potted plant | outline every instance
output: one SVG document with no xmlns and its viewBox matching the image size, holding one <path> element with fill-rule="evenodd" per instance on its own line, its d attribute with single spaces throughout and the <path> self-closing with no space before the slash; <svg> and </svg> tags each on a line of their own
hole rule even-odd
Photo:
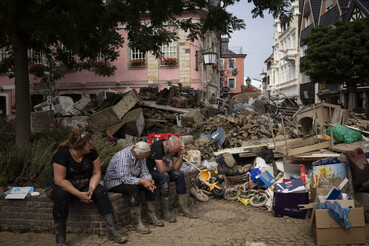
<svg viewBox="0 0 369 246">
<path fill-rule="evenodd" d="M 136 67 L 140 67 L 145 66 L 145 59 L 141 58 L 139 59 L 134 59 L 130 60 L 130 66 Z"/>
<path fill-rule="evenodd" d="M 176 66 L 177 64 L 177 58 L 173 58 L 167 57 L 168 58 L 163 58 L 162 63 L 162 65 L 171 66 Z"/>
</svg>

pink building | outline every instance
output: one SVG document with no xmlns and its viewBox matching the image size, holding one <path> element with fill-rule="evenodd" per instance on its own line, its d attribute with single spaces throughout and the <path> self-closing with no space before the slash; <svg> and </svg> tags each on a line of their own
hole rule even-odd
<svg viewBox="0 0 369 246">
<path fill-rule="evenodd" d="M 117 68 L 114 75 L 110 77 L 101 77 L 97 75 L 92 71 L 85 71 L 79 72 L 67 71 L 64 77 L 57 81 L 52 87 L 51 93 L 55 96 L 62 95 L 67 95 L 72 97 L 75 101 L 79 100 L 82 96 L 93 95 L 104 90 L 111 90 L 119 92 L 124 90 L 128 87 L 137 89 L 138 90 L 143 87 L 156 86 L 161 90 L 171 84 L 176 84 L 181 83 L 185 87 L 190 87 L 196 89 L 202 90 L 209 95 L 213 93 L 219 94 L 219 76 L 214 75 L 215 70 L 213 66 L 205 66 L 203 62 L 203 58 L 202 54 L 209 51 L 214 52 L 219 56 L 220 52 L 220 35 L 214 32 L 210 33 L 206 33 L 203 39 L 192 42 L 187 39 L 187 33 L 181 29 L 175 29 L 179 39 L 166 46 L 162 46 L 163 58 L 157 59 L 150 53 L 143 53 L 136 49 L 132 49 L 126 45 L 119 51 L 120 55 L 114 64 Z M 15 97 L 15 90 L 14 79 L 10 79 L 6 73 L 0 76 L 0 116 L 10 116 L 14 113 Z M 48 85 L 39 83 L 30 75 L 30 89 L 32 106 L 44 101 L 49 92 Z M 207 14 L 206 10 L 201 10 L 195 13 L 187 13 L 179 18 L 191 18 L 195 21 L 202 21 L 203 17 Z M 28 56 L 38 63 L 42 63 L 45 61 L 41 54 L 30 51 Z M 127 37 L 127 32 L 123 27 L 119 29 L 119 33 L 125 38 Z M 4 50 L 0 50 L 0 61 L 8 55 Z"/>
</svg>

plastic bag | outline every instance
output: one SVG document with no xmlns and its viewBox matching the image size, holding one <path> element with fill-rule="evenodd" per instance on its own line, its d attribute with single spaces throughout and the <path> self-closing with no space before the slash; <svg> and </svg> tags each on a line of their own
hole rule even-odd
<svg viewBox="0 0 369 246">
<path fill-rule="evenodd" d="M 335 123 L 333 129 L 333 138 L 342 143 L 351 143 L 353 142 L 362 140 L 362 134 L 359 132 L 348 128 L 339 124 Z M 326 130 L 326 134 L 329 135 L 331 134 L 331 128 L 333 127 L 328 127 Z"/>
</svg>

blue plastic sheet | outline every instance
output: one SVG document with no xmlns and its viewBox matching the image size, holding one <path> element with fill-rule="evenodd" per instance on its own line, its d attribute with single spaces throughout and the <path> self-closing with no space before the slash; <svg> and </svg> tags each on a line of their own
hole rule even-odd
<svg viewBox="0 0 369 246">
<path fill-rule="evenodd" d="M 351 209 L 352 208 L 342 208 L 340 204 L 336 201 L 333 203 L 326 201 L 325 203 L 321 203 L 319 202 L 316 207 L 316 209 L 326 209 L 328 210 L 328 214 L 336 221 L 341 224 L 341 225 L 347 229 L 352 228 L 348 219 L 348 215 Z"/>
</svg>

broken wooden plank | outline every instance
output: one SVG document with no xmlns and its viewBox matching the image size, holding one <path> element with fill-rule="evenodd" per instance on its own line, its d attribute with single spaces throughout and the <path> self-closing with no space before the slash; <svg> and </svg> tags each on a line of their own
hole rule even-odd
<svg viewBox="0 0 369 246">
<path fill-rule="evenodd" d="M 364 130 L 361 130 L 361 129 L 346 125 L 345 124 L 346 127 L 353 130 L 358 131 L 365 135 L 369 135 L 369 132 Z"/>
<path fill-rule="evenodd" d="M 180 108 L 176 108 L 162 105 L 159 105 L 154 102 L 150 101 L 142 101 L 142 106 L 150 107 L 167 111 L 176 112 L 176 113 L 185 114 L 189 112 L 194 109 L 189 110 Z"/>
<path fill-rule="evenodd" d="M 341 153 L 345 153 L 347 151 L 353 150 L 359 147 L 363 149 L 364 152 L 368 152 L 369 150 L 369 142 L 368 142 L 364 140 L 362 141 L 358 141 L 348 144 L 344 143 L 336 144 L 332 147 L 329 147 L 329 150 Z"/>
<path fill-rule="evenodd" d="M 327 148 L 331 146 L 331 143 L 328 141 L 324 141 L 326 142 L 323 142 L 316 144 L 303 147 L 291 149 L 288 150 L 288 155 L 291 156 L 304 153 L 309 152 L 316 150 Z"/>
</svg>

